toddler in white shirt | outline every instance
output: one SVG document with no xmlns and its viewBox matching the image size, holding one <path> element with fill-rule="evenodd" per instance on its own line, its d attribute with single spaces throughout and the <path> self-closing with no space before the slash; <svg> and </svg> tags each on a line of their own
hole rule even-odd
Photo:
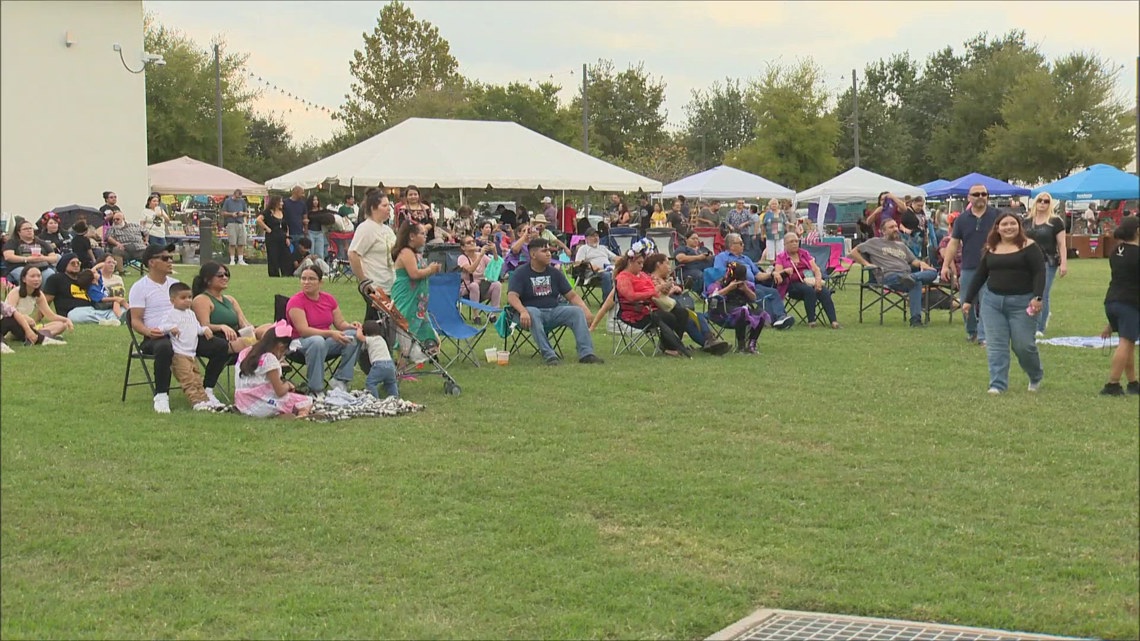
<svg viewBox="0 0 1140 641">
<path fill-rule="evenodd" d="M 199 336 L 204 336 L 208 339 L 212 338 L 211 329 L 200 325 L 191 307 L 192 296 L 190 287 L 184 283 L 176 282 L 169 287 L 170 299 L 173 307 L 164 318 L 160 328 L 169 335 L 174 354 L 171 366 L 172 372 L 194 409 L 198 411 L 208 410 L 222 405 L 210 401 L 204 389 L 204 379 L 197 365 L 196 352 Z"/>
</svg>

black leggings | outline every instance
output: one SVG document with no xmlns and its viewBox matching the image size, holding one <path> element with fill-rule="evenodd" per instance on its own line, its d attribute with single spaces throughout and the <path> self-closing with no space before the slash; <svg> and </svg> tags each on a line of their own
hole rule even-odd
<svg viewBox="0 0 1140 641">
<path fill-rule="evenodd" d="M 684 334 L 689 319 L 687 310 L 678 304 L 672 311 L 668 312 L 659 309 L 655 309 L 636 323 L 629 323 L 633 328 L 644 329 L 652 323 L 658 328 L 660 337 L 661 349 L 679 351 L 683 349 L 683 344 L 680 337 Z"/>
<path fill-rule="evenodd" d="M 196 355 L 208 358 L 203 378 L 204 387 L 209 388 L 215 387 L 221 374 L 229 362 L 229 343 L 219 335 L 208 340 L 203 337 L 199 337 L 196 351 Z M 141 352 L 154 356 L 155 393 L 169 393 L 172 361 L 174 353 L 169 337 L 159 339 L 144 339 L 140 345 Z"/>
<path fill-rule="evenodd" d="M 279 232 L 266 233 L 265 242 L 266 255 L 268 266 L 268 276 L 273 277 L 291 277 L 293 274 L 292 259 L 287 246 L 284 234 Z"/>
<path fill-rule="evenodd" d="M 26 342 L 26 335 L 23 328 L 14 317 L 5 317 L 0 320 L 0 338 L 10 334 L 21 342 Z M 44 336 L 36 331 L 36 338 L 33 344 L 40 344 L 43 340 Z M 33 325 L 33 332 L 35 330 Z"/>
</svg>

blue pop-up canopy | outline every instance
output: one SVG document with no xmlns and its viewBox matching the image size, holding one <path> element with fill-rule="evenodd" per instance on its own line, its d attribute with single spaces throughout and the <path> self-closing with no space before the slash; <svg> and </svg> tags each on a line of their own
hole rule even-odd
<svg viewBox="0 0 1140 641">
<path fill-rule="evenodd" d="M 1120 200 L 1140 198 L 1140 177 L 1106 164 L 1096 164 L 1083 171 L 1032 190 L 1033 197 L 1042 192 L 1047 192 L 1058 200 Z"/>
<path fill-rule="evenodd" d="M 961 177 L 941 188 L 927 191 L 928 197 L 935 198 L 949 196 L 966 196 L 973 185 L 984 185 L 991 196 L 1029 196 L 1031 191 L 1027 188 L 1015 186 L 995 178 L 978 173 L 972 173 Z"/>
<path fill-rule="evenodd" d="M 936 179 L 934 180 L 918 186 L 920 187 L 929 194 L 933 191 L 944 188 L 950 185 L 950 181 L 943 179 Z"/>
</svg>

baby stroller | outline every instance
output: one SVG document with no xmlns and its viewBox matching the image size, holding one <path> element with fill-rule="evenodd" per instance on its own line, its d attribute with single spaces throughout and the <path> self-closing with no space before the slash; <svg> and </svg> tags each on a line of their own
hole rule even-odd
<svg viewBox="0 0 1140 641">
<path fill-rule="evenodd" d="M 409 325 L 392 300 L 383 290 L 373 287 L 369 281 L 360 285 L 359 290 L 368 305 L 377 310 L 382 332 L 397 360 L 397 376 L 409 375 L 413 373 L 418 376 L 439 374 L 444 381 L 443 394 L 450 396 L 460 396 L 461 388 L 439 360 L 439 353 L 429 353 L 418 339 L 408 331 Z M 367 373 L 372 364 L 362 349 L 360 366 Z"/>
</svg>

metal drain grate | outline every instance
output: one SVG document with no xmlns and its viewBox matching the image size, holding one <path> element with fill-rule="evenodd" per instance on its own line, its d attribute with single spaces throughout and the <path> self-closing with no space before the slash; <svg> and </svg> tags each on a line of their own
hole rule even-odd
<svg viewBox="0 0 1140 641">
<path fill-rule="evenodd" d="M 1033 641 L 1063 639 L 1059 637 L 955 626 L 859 617 L 776 610 L 761 610 L 710 637 L 710 641 L 718 640 L 723 641 Z"/>
</svg>

